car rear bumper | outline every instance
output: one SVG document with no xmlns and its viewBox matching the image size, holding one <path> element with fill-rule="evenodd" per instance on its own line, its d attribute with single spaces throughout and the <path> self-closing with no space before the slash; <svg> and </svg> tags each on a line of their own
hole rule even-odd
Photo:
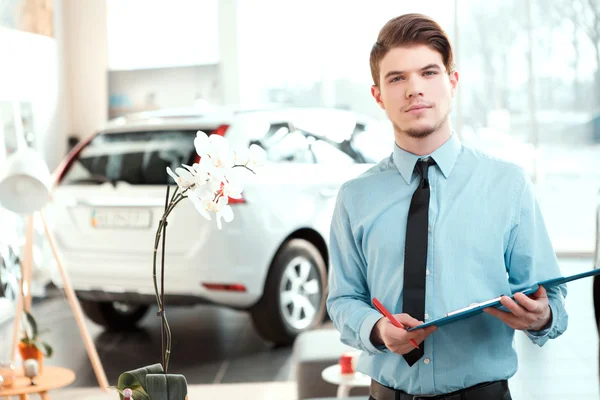
<svg viewBox="0 0 600 400">
<path fill-rule="evenodd" d="M 121 301 L 142 304 L 156 304 L 152 272 L 152 256 L 144 256 L 137 254 L 77 252 L 63 252 L 62 257 L 71 285 L 81 298 L 97 301 Z M 244 309 L 254 305 L 259 299 L 262 293 L 262 284 L 256 280 L 256 271 L 247 265 L 239 265 L 229 264 L 227 268 L 222 265 L 210 264 L 202 262 L 191 263 L 187 258 L 167 255 L 165 274 L 165 302 L 169 304 L 188 305 L 208 303 Z M 207 289 L 202 283 L 242 284 L 246 287 L 246 291 L 230 291 Z M 51 278 L 57 287 L 62 287 L 62 279 L 55 270 Z M 157 283 L 160 289 L 160 262 L 157 262 Z M 231 260 L 224 260 L 225 264 Z"/>
<path fill-rule="evenodd" d="M 148 305 L 157 304 L 155 294 L 147 294 L 128 292 L 109 292 L 97 290 L 78 290 L 76 293 L 78 298 L 98 302 L 112 302 L 117 301 L 132 304 Z M 199 304 L 212 304 L 211 302 L 203 298 L 195 296 L 171 294 L 167 294 L 164 296 L 165 304 L 176 306 L 191 306 Z"/>
</svg>

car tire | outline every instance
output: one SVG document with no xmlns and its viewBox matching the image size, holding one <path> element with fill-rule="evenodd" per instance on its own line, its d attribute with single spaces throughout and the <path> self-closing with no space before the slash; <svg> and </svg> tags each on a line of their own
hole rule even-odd
<svg viewBox="0 0 600 400">
<path fill-rule="evenodd" d="M 137 324 L 146 314 L 149 308 L 149 305 L 137 305 L 125 304 L 114 302 L 99 302 L 82 299 L 80 299 L 81 308 L 89 319 L 95 323 L 112 331 L 127 331 L 135 328 Z"/>
<path fill-rule="evenodd" d="M 278 345 L 291 345 L 299 333 L 321 325 L 326 313 L 325 304 L 327 292 L 327 278 L 325 262 L 321 254 L 313 244 L 303 239 L 292 239 L 282 245 L 273 260 L 266 281 L 262 298 L 250 310 L 254 325 L 261 337 Z"/>
</svg>

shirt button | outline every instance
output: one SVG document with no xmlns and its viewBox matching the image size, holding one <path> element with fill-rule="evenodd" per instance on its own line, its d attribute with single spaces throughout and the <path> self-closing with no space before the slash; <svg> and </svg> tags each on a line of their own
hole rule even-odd
<svg viewBox="0 0 600 400">
<path fill-rule="evenodd" d="M 431 232 L 432 232 L 432 228 L 431 225 L 428 225 L 428 231 Z"/>
<path fill-rule="evenodd" d="M 429 315 L 426 313 L 425 312 L 424 317 L 425 319 L 429 319 Z"/>
<path fill-rule="evenodd" d="M 430 270 L 428 269 L 426 269 L 426 275 L 430 275 Z"/>
<path fill-rule="evenodd" d="M 426 358 L 423 360 L 426 365 L 430 364 L 430 359 L 428 358 Z"/>
</svg>

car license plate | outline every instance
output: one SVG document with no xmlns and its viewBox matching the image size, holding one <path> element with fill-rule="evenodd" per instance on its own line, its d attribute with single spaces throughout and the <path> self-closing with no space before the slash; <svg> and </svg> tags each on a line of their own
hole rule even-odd
<svg viewBox="0 0 600 400">
<path fill-rule="evenodd" d="M 151 227 L 151 214 L 150 210 L 124 209 L 117 209 L 111 208 L 109 209 L 92 209 L 91 224 L 93 228 L 104 229 L 116 228 L 123 229 L 146 229 Z"/>
</svg>

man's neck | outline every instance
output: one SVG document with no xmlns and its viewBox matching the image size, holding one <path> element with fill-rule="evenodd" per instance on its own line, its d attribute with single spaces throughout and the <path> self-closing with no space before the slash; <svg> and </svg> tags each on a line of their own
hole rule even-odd
<svg viewBox="0 0 600 400">
<path fill-rule="evenodd" d="M 406 151 L 419 156 L 428 155 L 432 153 L 448 141 L 452 134 L 450 123 L 445 123 L 438 130 L 423 138 L 416 138 L 408 136 L 405 132 L 395 132 L 395 142 L 400 148 Z"/>
</svg>

